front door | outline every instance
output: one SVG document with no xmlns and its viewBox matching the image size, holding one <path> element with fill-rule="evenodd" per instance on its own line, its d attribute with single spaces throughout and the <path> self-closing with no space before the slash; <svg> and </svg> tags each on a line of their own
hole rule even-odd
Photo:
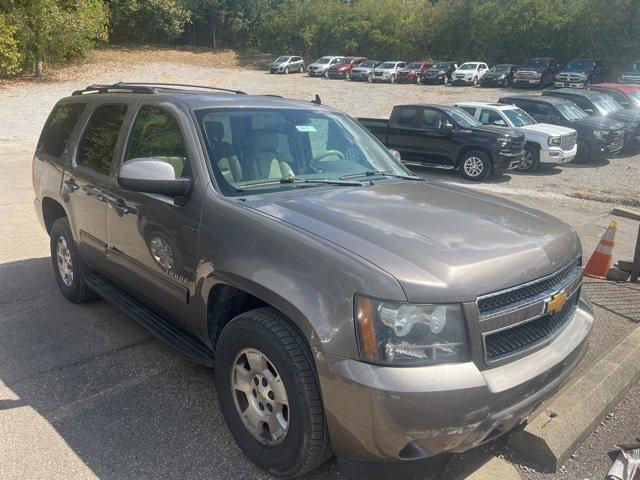
<svg viewBox="0 0 640 480">
<path fill-rule="evenodd" d="M 108 193 L 107 226 L 108 239 L 107 262 L 112 281 L 119 284 L 167 318 L 178 320 L 187 318 L 190 290 L 194 284 L 197 256 L 197 243 L 201 204 L 194 192 L 188 198 L 172 198 L 161 195 L 129 191 L 119 187 L 116 176 L 112 182 Z M 175 107 L 160 107 L 152 105 L 142 105 L 137 113 L 130 131 L 123 161 L 144 158 L 160 159 L 173 166 L 177 178 L 193 178 L 191 160 L 194 156 L 188 152 L 183 135 L 185 118 Z"/>
<path fill-rule="evenodd" d="M 107 191 L 113 167 L 113 161 L 128 108 L 127 104 L 101 104 L 91 113 L 68 170 L 65 170 L 62 191 L 70 216 L 74 221 L 74 234 L 81 254 L 88 264 L 99 269 L 104 268 L 105 252 L 107 238 L 106 229 L 106 211 Z"/>
</svg>

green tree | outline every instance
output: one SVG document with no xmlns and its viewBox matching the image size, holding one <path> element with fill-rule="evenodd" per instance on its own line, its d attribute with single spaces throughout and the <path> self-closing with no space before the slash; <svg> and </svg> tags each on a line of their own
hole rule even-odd
<svg viewBox="0 0 640 480">
<path fill-rule="evenodd" d="M 16 39 L 17 26 L 12 24 L 5 15 L 0 14 L 0 77 L 12 76 L 19 73 L 22 63 L 22 56 L 20 52 L 18 43 Z"/>
</svg>

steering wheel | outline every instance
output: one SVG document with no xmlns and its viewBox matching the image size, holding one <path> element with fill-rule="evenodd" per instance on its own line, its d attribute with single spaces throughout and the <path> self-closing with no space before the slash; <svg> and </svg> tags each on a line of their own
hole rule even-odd
<svg viewBox="0 0 640 480">
<path fill-rule="evenodd" d="M 319 169 L 317 163 L 324 158 L 331 156 L 337 156 L 342 160 L 346 159 L 343 153 L 337 150 L 328 150 L 324 152 L 317 155 L 312 158 L 308 165 L 312 169 L 315 171 L 320 172 L 323 170 Z"/>
</svg>

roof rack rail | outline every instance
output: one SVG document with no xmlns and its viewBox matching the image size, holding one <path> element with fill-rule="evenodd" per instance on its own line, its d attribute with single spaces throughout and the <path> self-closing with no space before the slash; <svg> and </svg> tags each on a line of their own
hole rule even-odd
<svg viewBox="0 0 640 480">
<path fill-rule="evenodd" d="M 187 84 L 165 83 L 141 82 L 119 82 L 109 85 L 103 85 L 97 84 L 91 85 L 81 90 L 76 90 L 71 94 L 75 96 L 90 93 L 129 92 L 132 93 L 153 94 L 158 93 L 158 89 L 175 90 L 182 90 L 186 87 L 189 88 L 211 90 L 227 92 L 237 94 L 246 94 L 244 91 L 215 87 Z"/>
</svg>

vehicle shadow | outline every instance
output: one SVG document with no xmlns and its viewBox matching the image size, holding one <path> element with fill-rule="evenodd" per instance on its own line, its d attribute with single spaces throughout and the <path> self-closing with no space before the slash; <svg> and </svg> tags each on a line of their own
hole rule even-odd
<svg viewBox="0 0 640 480">
<path fill-rule="evenodd" d="M 70 303 L 60 294 L 51 271 L 50 258 L 34 258 L 0 265 L 0 289 L 4 294 L 0 300 L 0 393 L 10 391 L 9 397 L 0 396 L 0 424 L 16 426 L 6 435 L 27 446 L 34 434 L 50 454 L 45 460 L 38 452 L 28 457 L 2 453 L 0 465 L 26 465 L 34 479 L 46 476 L 69 478 L 58 452 L 78 463 L 78 467 L 103 479 L 155 478 L 172 479 L 273 479 L 271 475 L 252 464 L 239 449 L 228 430 L 216 399 L 213 371 L 190 363 L 175 353 L 132 320 L 104 301 L 99 300 L 80 305 Z M 308 480 L 341 479 L 333 459 L 304 477 Z M 32 411 L 45 422 L 2 422 L 2 416 L 20 411 Z M 443 478 L 438 471 L 430 476 L 420 475 L 420 479 Z M 16 452 L 24 452 L 22 445 Z"/>
<path fill-rule="evenodd" d="M 580 169 L 583 168 L 595 168 L 607 166 L 611 163 L 612 158 L 606 157 L 598 158 L 592 159 L 587 162 L 583 163 L 573 161 L 562 165 L 562 168 Z"/>
<path fill-rule="evenodd" d="M 513 175 L 520 176 L 535 176 L 539 177 L 554 176 L 562 173 L 562 167 L 558 168 L 548 165 L 541 164 L 537 170 L 529 172 L 513 172 Z"/>
</svg>

